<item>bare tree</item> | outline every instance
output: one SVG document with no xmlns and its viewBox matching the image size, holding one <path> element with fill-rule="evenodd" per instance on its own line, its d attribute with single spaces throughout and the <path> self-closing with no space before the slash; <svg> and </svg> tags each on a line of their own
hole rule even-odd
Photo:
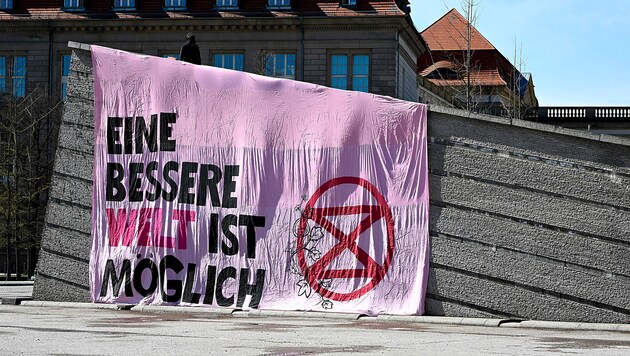
<svg viewBox="0 0 630 356">
<path fill-rule="evenodd" d="M 61 105 L 57 102 L 51 104 L 46 91 L 35 89 L 23 98 L 17 98 L 7 95 L 0 97 L 0 244 L 6 247 L 7 259 L 6 263 L 7 279 L 10 279 L 10 254 L 12 249 L 15 255 L 16 271 L 20 277 L 20 266 L 19 249 L 27 249 L 27 274 L 31 273 L 33 250 L 40 246 L 44 208 L 52 170 L 52 158 L 55 147 Z"/>
<path fill-rule="evenodd" d="M 448 17 L 446 19 L 451 25 L 452 32 L 449 32 L 449 36 L 454 43 L 464 43 L 460 51 L 440 51 L 439 58 L 435 58 L 430 50 L 431 61 L 435 64 L 447 62 L 448 66 L 442 66 L 436 70 L 431 74 L 433 79 L 441 79 L 451 83 L 448 88 L 453 105 L 470 112 L 474 112 L 478 111 L 478 103 L 473 98 L 482 95 L 484 89 L 482 84 L 476 74 L 480 72 L 479 64 L 474 62 L 474 48 L 472 48 L 473 32 L 479 16 L 478 7 L 481 1 L 479 0 L 461 0 L 461 6 L 466 23 L 463 29 L 459 19 Z"/>
<path fill-rule="evenodd" d="M 520 96 L 522 77 L 520 69 L 520 64 L 516 63 L 517 56 L 515 55 L 515 65 L 511 65 L 500 53 L 491 56 L 480 51 L 489 51 L 494 47 L 475 47 L 479 34 L 476 33 L 476 25 L 480 16 L 479 8 L 482 0 L 461 0 L 462 15 L 456 16 L 449 15 L 440 21 L 448 21 L 449 25 L 447 32 L 450 37 L 450 45 L 456 44 L 456 49 L 443 47 L 429 53 L 432 66 L 428 68 L 431 72 L 425 74 L 427 79 L 434 80 L 448 90 L 452 105 L 468 111 L 513 117 L 523 117 L 526 111 Z M 495 57 L 496 63 L 487 62 Z M 439 40 L 434 39 L 440 48 Z"/>
<path fill-rule="evenodd" d="M 465 16 L 467 21 L 466 32 L 466 43 L 467 45 L 465 57 L 465 73 L 467 81 L 466 86 L 466 109 L 471 112 L 472 106 L 471 66 L 472 56 L 471 42 L 472 36 L 472 28 L 476 23 L 478 18 L 477 7 L 478 3 L 474 0 L 462 0 L 462 6 L 466 5 Z"/>
<path fill-rule="evenodd" d="M 529 97 L 530 93 L 528 93 L 531 76 L 527 77 L 527 73 L 522 72 L 525 65 L 525 61 L 523 57 L 522 43 L 518 44 L 515 37 L 514 42 L 513 73 L 512 74 L 512 92 L 514 93 L 513 100 L 510 104 L 510 107 L 505 109 L 509 113 L 509 117 L 514 118 L 521 119 L 531 114 L 531 111 L 537 107 L 537 103 Z"/>
<path fill-rule="evenodd" d="M 268 75 L 269 70 L 269 66 L 273 64 L 272 59 L 273 54 L 274 56 L 274 51 L 264 50 L 262 49 L 256 52 L 255 59 L 255 63 L 256 73 L 260 75 Z"/>
</svg>

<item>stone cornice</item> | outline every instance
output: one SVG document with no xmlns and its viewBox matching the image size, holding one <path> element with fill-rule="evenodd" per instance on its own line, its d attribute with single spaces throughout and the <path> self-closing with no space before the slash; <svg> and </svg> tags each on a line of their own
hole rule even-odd
<svg viewBox="0 0 630 356">
<path fill-rule="evenodd" d="M 20 20 L 0 21 L 0 32 L 47 32 L 51 30 L 58 32 L 87 31 L 238 31 L 294 31 L 303 28 L 307 30 L 329 30 L 346 31 L 369 30 L 399 30 L 403 28 L 403 17 L 393 16 L 371 16 L 369 17 L 334 17 L 298 18 L 216 18 L 194 19 L 68 19 L 42 20 Z"/>
</svg>

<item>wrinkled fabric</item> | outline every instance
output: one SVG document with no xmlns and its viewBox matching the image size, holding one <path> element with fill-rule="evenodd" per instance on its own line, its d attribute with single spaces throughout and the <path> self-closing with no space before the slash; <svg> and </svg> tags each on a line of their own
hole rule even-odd
<svg viewBox="0 0 630 356">
<path fill-rule="evenodd" d="M 118 303 L 348 312 L 369 314 L 423 314 L 428 272 L 428 180 L 427 175 L 426 106 L 371 94 L 332 89 L 307 83 L 266 77 L 92 46 L 95 105 L 95 144 L 92 243 L 89 278 L 92 301 L 102 303 Z"/>
</svg>

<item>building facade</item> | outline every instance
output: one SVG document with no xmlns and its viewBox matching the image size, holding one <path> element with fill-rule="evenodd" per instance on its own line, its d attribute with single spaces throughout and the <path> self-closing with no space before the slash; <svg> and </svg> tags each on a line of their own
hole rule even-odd
<svg viewBox="0 0 630 356">
<path fill-rule="evenodd" d="M 364 91 L 414 101 L 418 100 L 416 59 L 427 49 L 410 19 L 407 0 L 120 0 L 99 1 L 78 0 L 0 0 L 0 111 L 40 97 L 38 107 L 58 108 L 60 103 L 78 93 L 67 90 L 71 53 L 69 42 L 100 45 L 146 55 L 177 58 L 188 33 L 193 32 L 200 48 L 201 64 L 302 81 L 343 89 Z M 32 169 L 32 163 L 19 161 L 19 142 L 41 142 L 47 150 L 37 162 L 49 165 L 52 161 L 56 126 L 53 119 L 37 122 L 39 131 L 47 133 L 36 140 L 9 140 L 10 132 L 0 129 L 0 203 L 0 244 L 18 268 L 11 267 L 8 259 L 4 261 L 5 269 L 13 273 L 26 269 L 31 276 L 33 263 L 25 268 L 17 248 L 30 240 L 29 247 L 39 247 L 39 237 L 33 239 L 18 227 L 26 224 L 4 224 L 28 215 L 28 222 L 38 237 L 47 195 L 21 194 L 28 198 L 26 203 L 16 200 L 18 189 L 25 189 L 21 177 Z M 40 206 L 39 212 L 32 209 L 19 216 L 3 206 L 32 206 Z M 42 182 L 47 186 L 51 169 L 45 169 Z M 9 122 L 18 121 L 0 113 L 0 119 Z"/>
<path fill-rule="evenodd" d="M 365 91 L 415 101 L 418 97 L 416 82 L 416 60 L 426 49 L 410 18 L 406 0 L 159 0 L 124 0 L 102 1 L 72 0 L 2 0 L 0 8 L 0 92 L 21 97 L 34 88 L 47 88 L 51 97 L 62 98 L 67 94 L 65 90 L 71 50 L 67 46 L 69 41 L 100 45 L 153 56 L 177 57 L 187 32 L 194 32 L 200 49 L 202 64 L 303 81 L 344 89 Z"/>
</svg>

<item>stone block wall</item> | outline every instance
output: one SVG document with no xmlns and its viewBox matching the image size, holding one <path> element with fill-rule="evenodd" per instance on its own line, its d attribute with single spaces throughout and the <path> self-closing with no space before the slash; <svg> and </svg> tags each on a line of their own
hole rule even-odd
<svg viewBox="0 0 630 356">
<path fill-rule="evenodd" d="M 630 141 L 608 136 L 601 136 L 523 121 L 480 116 L 465 117 L 460 110 L 431 109 L 428 123 L 431 208 L 430 212 L 431 264 L 426 313 L 437 315 L 594 322 L 630 323 Z"/>
<path fill-rule="evenodd" d="M 88 274 L 91 234 L 92 174 L 93 167 L 94 121 L 93 83 L 90 51 L 73 51 L 71 66 L 71 73 L 68 79 L 68 99 L 65 106 L 60 128 L 58 148 L 56 154 L 49 201 L 47 206 L 46 219 L 37 268 L 37 275 L 33 291 L 33 298 L 39 300 L 90 302 Z"/>
</svg>

